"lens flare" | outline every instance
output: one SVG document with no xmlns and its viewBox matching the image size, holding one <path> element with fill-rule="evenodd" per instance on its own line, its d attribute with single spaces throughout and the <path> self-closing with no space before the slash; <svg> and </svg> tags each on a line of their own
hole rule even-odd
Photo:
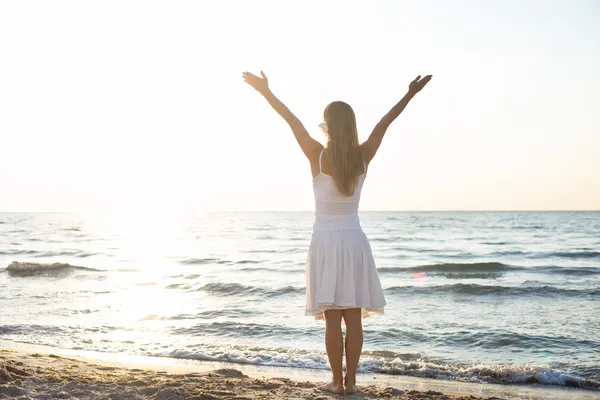
<svg viewBox="0 0 600 400">
<path fill-rule="evenodd" d="M 424 272 L 417 272 L 411 271 L 410 274 L 413 279 L 418 283 L 420 284 L 424 284 L 427 280 L 427 274 Z"/>
</svg>

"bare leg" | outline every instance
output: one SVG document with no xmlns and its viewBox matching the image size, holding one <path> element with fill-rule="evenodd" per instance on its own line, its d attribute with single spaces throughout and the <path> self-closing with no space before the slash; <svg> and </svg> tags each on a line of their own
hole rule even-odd
<svg viewBox="0 0 600 400">
<path fill-rule="evenodd" d="M 326 324 L 325 341 L 326 349 L 330 365 L 332 370 L 333 378 L 331 382 L 321 387 L 322 390 L 338 394 L 343 394 L 344 392 L 342 372 L 343 350 L 343 341 L 341 325 L 342 315 L 342 310 L 328 310 L 324 312 Z"/>
<path fill-rule="evenodd" d="M 343 316 L 346 327 L 346 338 L 345 342 L 346 360 L 345 393 L 349 394 L 356 393 L 358 390 L 356 386 L 356 375 L 363 344 L 363 335 L 361 309 L 359 308 L 349 309 L 343 310 Z"/>
</svg>

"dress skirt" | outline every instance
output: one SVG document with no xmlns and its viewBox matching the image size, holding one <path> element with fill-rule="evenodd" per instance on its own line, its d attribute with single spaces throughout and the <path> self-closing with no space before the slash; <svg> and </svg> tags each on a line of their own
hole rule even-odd
<svg viewBox="0 0 600 400">
<path fill-rule="evenodd" d="M 324 319 L 324 311 L 334 309 L 362 308 L 362 318 L 378 315 L 383 313 L 386 303 L 369 242 L 362 229 L 355 230 L 341 230 L 318 232 L 314 232 L 312 238 L 309 249 L 306 268 L 306 316 L 313 316 L 317 319 Z"/>
</svg>

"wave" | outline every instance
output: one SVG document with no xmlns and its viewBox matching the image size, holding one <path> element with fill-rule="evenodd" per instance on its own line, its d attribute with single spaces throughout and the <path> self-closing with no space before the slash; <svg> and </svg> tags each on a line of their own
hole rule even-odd
<svg viewBox="0 0 600 400">
<path fill-rule="evenodd" d="M 6 250 L 4 251 L 0 251 L 0 255 L 29 255 L 38 254 L 38 252 L 34 250 Z"/>
<path fill-rule="evenodd" d="M 492 351 L 502 348 L 517 351 L 527 350 L 533 354 L 547 354 L 556 351 L 562 354 L 567 349 L 574 352 L 589 352 L 589 349 L 596 348 L 600 345 L 600 340 L 579 339 L 558 334 L 552 335 L 536 335 L 504 330 L 497 330 L 473 331 L 468 325 L 450 332 L 428 331 L 416 332 L 408 328 L 365 329 L 367 344 L 371 346 L 375 346 L 387 343 L 397 343 L 401 345 L 408 345 L 418 343 L 427 343 L 446 348 L 481 349 Z M 194 315 L 185 314 L 174 316 L 161 317 L 167 319 L 195 319 L 202 321 L 192 326 L 171 327 L 170 333 L 177 335 L 226 338 L 231 339 L 260 338 L 269 341 L 279 341 L 296 340 L 300 337 L 316 334 L 322 335 L 322 326 L 289 326 L 277 324 L 262 324 L 239 320 L 207 322 L 205 318 L 221 317 L 231 311 L 234 317 L 246 317 L 247 310 L 233 309 L 235 310 L 210 310 Z M 371 353 L 364 352 L 369 355 L 393 359 L 401 356 L 400 354 L 380 350 Z M 597 372 L 600 373 L 600 366 Z"/>
<path fill-rule="evenodd" d="M 194 280 L 202 276 L 199 274 L 182 274 L 178 275 L 173 275 L 168 277 L 171 278 L 178 278 Z"/>
<path fill-rule="evenodd" d="M 469 348 L 469 347 L 493 351 L 499 348 L 509 348 L 520 351 L 527 350 L 534 353 L 546 353 L 556 349 L 561 353 L 566 347 L 571 351 L 577 349 L 577 351 L 587 351 L 600 345 L 600 341 L 596 340 L 583 339 L 579 339 L 562 335 L 558 332 L 552 335 L 540 335 L 521 333 L 509 330 L 505 330 L 499 329 L 495 330 L 487 329 L 483 331 L 474 332 L 467 327 L 463 327 L 457 330 L 440 335 L 434 332 L 428 332 L 423 338 L 429 341 L 434 340 L 440 343 L 444 346 L 454 346 L 462 348 Z M 394 330 L 392 333 L 396 335 L 401 335 L 404 331 Z"/>
<path fill-rule="evenodd" d="M 547 273 L 553 274 L 576 275 L 584 275 L 582 276 L 591 275 L 596 275 L 600 274 L 600 267 L 564 267 L 548 266 L 546 267 L 536 267 L 534 271 L 541 271 Z"/>
<path fill-rule="evenodd" d="M 167 289 L 177 289 L 188 290 L 192 289 L 192 287 L 183 283 L 177 283 L 173 284 L 170 284 L 164 287 Z"/>
<path fill-rule="evenodd" d="M 26 276 L 50 274 L 73 271 L 77 270 L 94 272 L 103 271 L 98 269 L 80 266 L 77 266 L 66 263 L 44 263 L 22 262 L 14 261 L 5 268 L 5 269 L 9 274 L 17 276 Z"/>
<path fill-rule="evenodd" d="M 513 257 L 517 256 L 526 258 L 537 259 L 557 258 L 576 259 L 591 259 L 600 258 L 600 251 L 572 251 L 550 252 L 530 252 L 519 250 L 506 250 L 504 251 L 500 251 L 489 253 L 488 256 L 495 256 L 504 257 L 509 256 Z"/>
<path fill-rule="evenodd" d="M 486 272 L 482 273 L 470 272 L 466 272 L 462 273 L 459 272 L 455 273 L 445 273 L 440 275 L 448 279 L 499 279 L 504 275 L 500 272 Z"/>
<path fill-rule="evenodd" d="M 577 251 L 573 252 L 557 252 L 549 253 L 545 256 L 553 257 L 568 258 L 600 258 L 600 251 Z"/>
<path fill-rule="evenodd" d="M 239 270 L 239 271 L 260 272 L 270 272 L 291 273 L 297 273 L 304 272 L 304 269 L 295 268 L 295 269 L 278 268 L 258 267 L 253 268 L 251 267 L 245 267 L 240 269 Z"/>
<path fill-rule="evenodd" d="M 191 258 L 180 261 L 181 264 L 192 265 L 215 264 L 256 264 L 262 262 L 255 260 L 248 260 L 230 261 L 218 258 Z"/>
<path fill-rule="evenodd" d="M 418 241 L 428 241 L 428 239 L 427 238 L 417 237 L 397 237 L 387 236 L 379 237 L 375 236 L 377 237 L 370 237 L 369 240 L 371 242 L 386 242 L 384 243 L 393 242 L 397 242 Z"/>
<path fill-rule="evenodd" d="M 582 377 L 559 370 L 555 370 L 543 365 L 516 366 L 508 365 L 478 365 L 450 364 L 431 362 L 426 360 L 412 361 L 404 361 L 400 358 L 388 363 L 384 363 L 377 372 L 394 375 L 405 375 L 422 378 L 426 378 L 452 380 L 481 383 L 508 384 L 538 384 L 575 387 L 590 389 L 600 389 L 600 382 L 596 380 Z"/>
<path fill-rule="evenodd" d="M 246 286 L 241 284 L 235 283 L 224 283 L 216 282 L 214 283 L 209 283 L 195 290 L 196 291 L 200 291 L 207 292 L 213 294 L 229 296 L 229 295 L 252 294 L 261 293 L 264 291 L 257 287 L 250 286 Z"/>
<path fill-rule="evenodd" d="M 571 267 L 549 266 L 536 266 L 528 267 L 513 265 L 509 265 L 498 262 L 485 262 L 481 263 L 447 263 L 427 265 L 411 267 L 378 267 L 379 273 L 422 273 L 443 276 L 449 278 L 492 278 L 497 277 L 506 272 L 525 272 L 554 274 L 575 275 L 595 275 L 600 274 L 600 267 Z"/>
<path fill-rule="evenodd" d="M 46 334 L 50 335 L 62 333 L 63 329 L 57 326 L 47 325 L 42 325 L 34 324 L 32 325 L 0 325 L 0 335 L 11 335 L 32 332 L 36 332 L 36 334 Z"/>
<path fill-rule="evenodd" d="M 253 238 L 253 239 L 258 240 L 270 240 L 268 241 L 275 239 L 273 236 L 269 235 L 261 235 Z"/>
<path fill-rule="evenodd" d="M 542 229 L 546 229 L 549 227 L 542 225 L 525 225 L 521 226 L 514 226 L 510 227 L 510 229 L 519 230 L 531 230 Z"/>
<path fill-rule="evenodd" d="M 517 366 L 513 365 L 490 365 L 482 364 L 474 365 L 439 361 L 425 358 L 421 354 L 399 353 L 388 351 L 366 351 L 362 354 L 359 372 L 411 376 L 421 378 L 427 378 L 479 383 L 512 384 L 538 384 L 596 389 L 600 388 L 600 381 L 540 365 Z M 178 349 L 165 352 L 158 352 L 152 355 L 163 357 L 268 366 L 317 369 L 328 369 L 328 364 L 324 354 L 313 350 L 235 346 L 234 347 L 213 345 L 208 345 L 197 348 Z"/>
<path fill-rule="evenodd" d="M 165 315 L 150 314 L 140 319 L 143 320 L 203 320 L 222 317 L 233 318 L 247 318 L 251 316 L 256 316 L 261 315 L 261 311 L 250 309 L 235 309 L 225 308 L 227 309 L 209 310 L 200 312 L 196 314 L 187 314 Z"/>
<path fill-rule="evenodd" d="M 55 252 L 51 252 L 39 253 L 34 256 L 37 258 L 47 257 L 68 256 L 73 256 L 79 258 L 85 258 L 97 255 L 100 253 L 91 253 L 80 250 L 63 250 L 65 251 Z"/>
<path fill-rule="evenodd" d="M 187 264 L 191 265 L 202 264 L 223 264 L 228 263 L 228 261 L 220 259 L 221 258 L 189 258 L 191 259 L 186 259 L 179 262 L 182 264 Z"/>
<path fill-rule="evenodd" d="M 168 289 L 177 289 L 198 292 L 206 292 L 218 296 L 257 295 L 267 297 L 275 297 L 283 295 L 298 294 L 305 294 L 305 288 L 303 287 L 287 286 L 271 289 L 267 287 L 261 287 L 245 285 L 234 283 L 213 282 L 197 287 L 193 287 L 183 283 L 176 283 L 165 286 Z"/>
<path fill-rule="evenodd" d="M 186 335 L 203 337 L 212 335 L 214 336 L 232 338 L 245 338 L 249 337 L 256 338 L 288 338 L 295 341 L 298 337 L 303 337 L 310 334 L 315 335 L 322 332 L 320 326 L 297 327 L 272 324 L 242 323 L 235 321 L 220 321 L 209 323 L 203 322 L 190 327 L 179 327 L 171 329 L 171 333 L 179 335 Z"/>
<path fill-rule="evenodd" d="M 545 285 L 546 286 L 535 286 L 531 287 L 525 286 L 507 286 L 487 285 L 456 283 L 457 284 L 429 286 L 425 285 L 419 286 L 399 286 L 391 287 L 385 290 L 389 294 L 421 294 L 430 295 L 443 294 L 474 295 L 481 296 L 490 295 L 515 296 L 560 296 L 583 297 L 596 297 L 600 296 L 600 288 L 592 289 L 568 289 Z"/>
<path fill-rule="evenodd" d="M 243 364 L 319 369 L 329 369 L 325 353 L 321 351 L 291 346 L 271 347 L 259 344 L 245 345 L 237 341 L 233 344 L 211 340 L 211 338 L 237 339 L 243 338 L 263 339 L 263 343 L 272 343 L 274 338 L 292 343 L 300 337 L 311 335 L 322 335 L 322 326 L 287 326 L 275 324 L 261 324 L 245 323 L 247 315 L 239 314 L 237 321 L 204 322 L 191 326 L 169 327 L 169 334 L 196 338 L 196 344 L 180 348 L 167 346 L 159 343 L 148 349 L 140 350 L 143 354 L 159 357 L 229 362 Z M 479 383 L 516 384 L 538 384 L 576 387 L 595 390 L 600 389 L 600 366 L 586 364 L 581 366 L 563 364 L 560 369 L 546 365 L 482 364 L 453 360 L 432 358 L 420 353 L 405 353 L 382 350 L 366 351 L 362 354 L 359 372 L 380 374 L 399 375 Z M 579 350 L 592 349 L 598 346 L 598 341 L 584 340 L 574 340 L 568 337 L 550 337 L 519 334 L 512 332 L 479 332 L 474 334 L 468 329 L 450 334 L 444 334 L 443 344 L 459 344 L 464 348 L 483 345 L 492 352 L 502 346 L 518 349 L 533 347 L 537 352 L 552 355 L 553 349 L 562 353 L 567 342 L 576 346 Z M 68 335 L 74 340 L 77 348 L 81 339 L 81 327 L 61 327 L 37 325 L 0 325 L 0 334 L 11 340 L 28 341 L 48 343 L 57 335 Z M 168 317 L 154 314 L 146 316 L 141 320 L 186 320 L 218 317 L 222 315 L 222 310 L 211 310 L 194 315 L 182 314 Z M 111 326 L 100 326 L 86 329 L 85 332 L 102 333 L 125 330 L 125 327 Z M 111 351 L 131 351 L 131 342 L 116 340 Z M 424 340 L 440 340 L 440 332 L 421 332 Z M 401 338 L 404 332 L 397 328 L 377 332 Z M 92 341 L 83 347 L 88 349 L 106 345 Z M 367 331 L 370 343 L 376 331 Z"/>
<path fill-rule="evenodd" d="M 260 260 L 255 260 L 243 259 L 235 261 L 222 259 L 218 258 L 191 258 L 180 261 L 181 264 L 192 265 L 217 264 L 224 265 L 222 264 L 233 265 L 258 264 L 264 262 Z"/>
<path fill-rule="evenodd" d="M 448 263 L 428 265 L 413 267 L 409 268 L 408 271 L 423 272 L 470 272 L 474 271 L 481 272 L 502 272 L 512 270 L 516 268 L 499 262 L 484 262 L 480 263 Z"/>
<path fill-rule="evenodd" d="M 481 263 L 447 263 L 426 265 L 411 267 L 379 267 L 378 270 L 381 273 L 420 273 L 445 276 L 451 278 L 472 278 L 476 277 L 480 278 L 495 277 L 505 272 L 510 271 L 524 270 L 524 267 L 511 266 L 497 262 L 485 262 Z"/>
<path fill-rule="evenodd" d="M 0 251 L 0 255 L 30 255 L 36 258 L 51 257 L 69 256 L 73 256 L 79 258 L 85 258 L 97 255 L 100 253 L 92 253 L 79 250 L 48 251 L 24 250 L 14 250 L 10 250 Z"/>
<path fill-rule="evenodd" d="M 262 287 L 248 286 L 235 283 L 208 283 L 197 290 L 208 292 L 213 294 L 229 296 L 230 295 L 248 294 L 261 295 L 271 297 L 290 294 L 304 294 L 306 290 L 302 287 L 287 286 L 275 289 L 270 289 Z"/>
</svg>

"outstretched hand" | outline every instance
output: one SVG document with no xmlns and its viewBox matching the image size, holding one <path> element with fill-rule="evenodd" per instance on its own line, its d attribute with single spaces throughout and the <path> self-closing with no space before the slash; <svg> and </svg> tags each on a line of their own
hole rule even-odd
<svg viewBox="0 0 600 400">
<path fill-rule="evenodd" d="M 428 82 L 432 79 L 432 75 L 428 75 L 423 78 L 422 79 L 420 74 L 409 85 L 409 92 L 415 94 L 422 90 Z"/>
<path fill-rule="evenodd" d="M 265 93 L 268 89 L 268 79 L 262 70 L 261 73 L 262 78 L 255 75 L 249 72 L 245 72 L 241 75 L 246 83 L 247 83 L 260 93 Z"/>
</svg>

